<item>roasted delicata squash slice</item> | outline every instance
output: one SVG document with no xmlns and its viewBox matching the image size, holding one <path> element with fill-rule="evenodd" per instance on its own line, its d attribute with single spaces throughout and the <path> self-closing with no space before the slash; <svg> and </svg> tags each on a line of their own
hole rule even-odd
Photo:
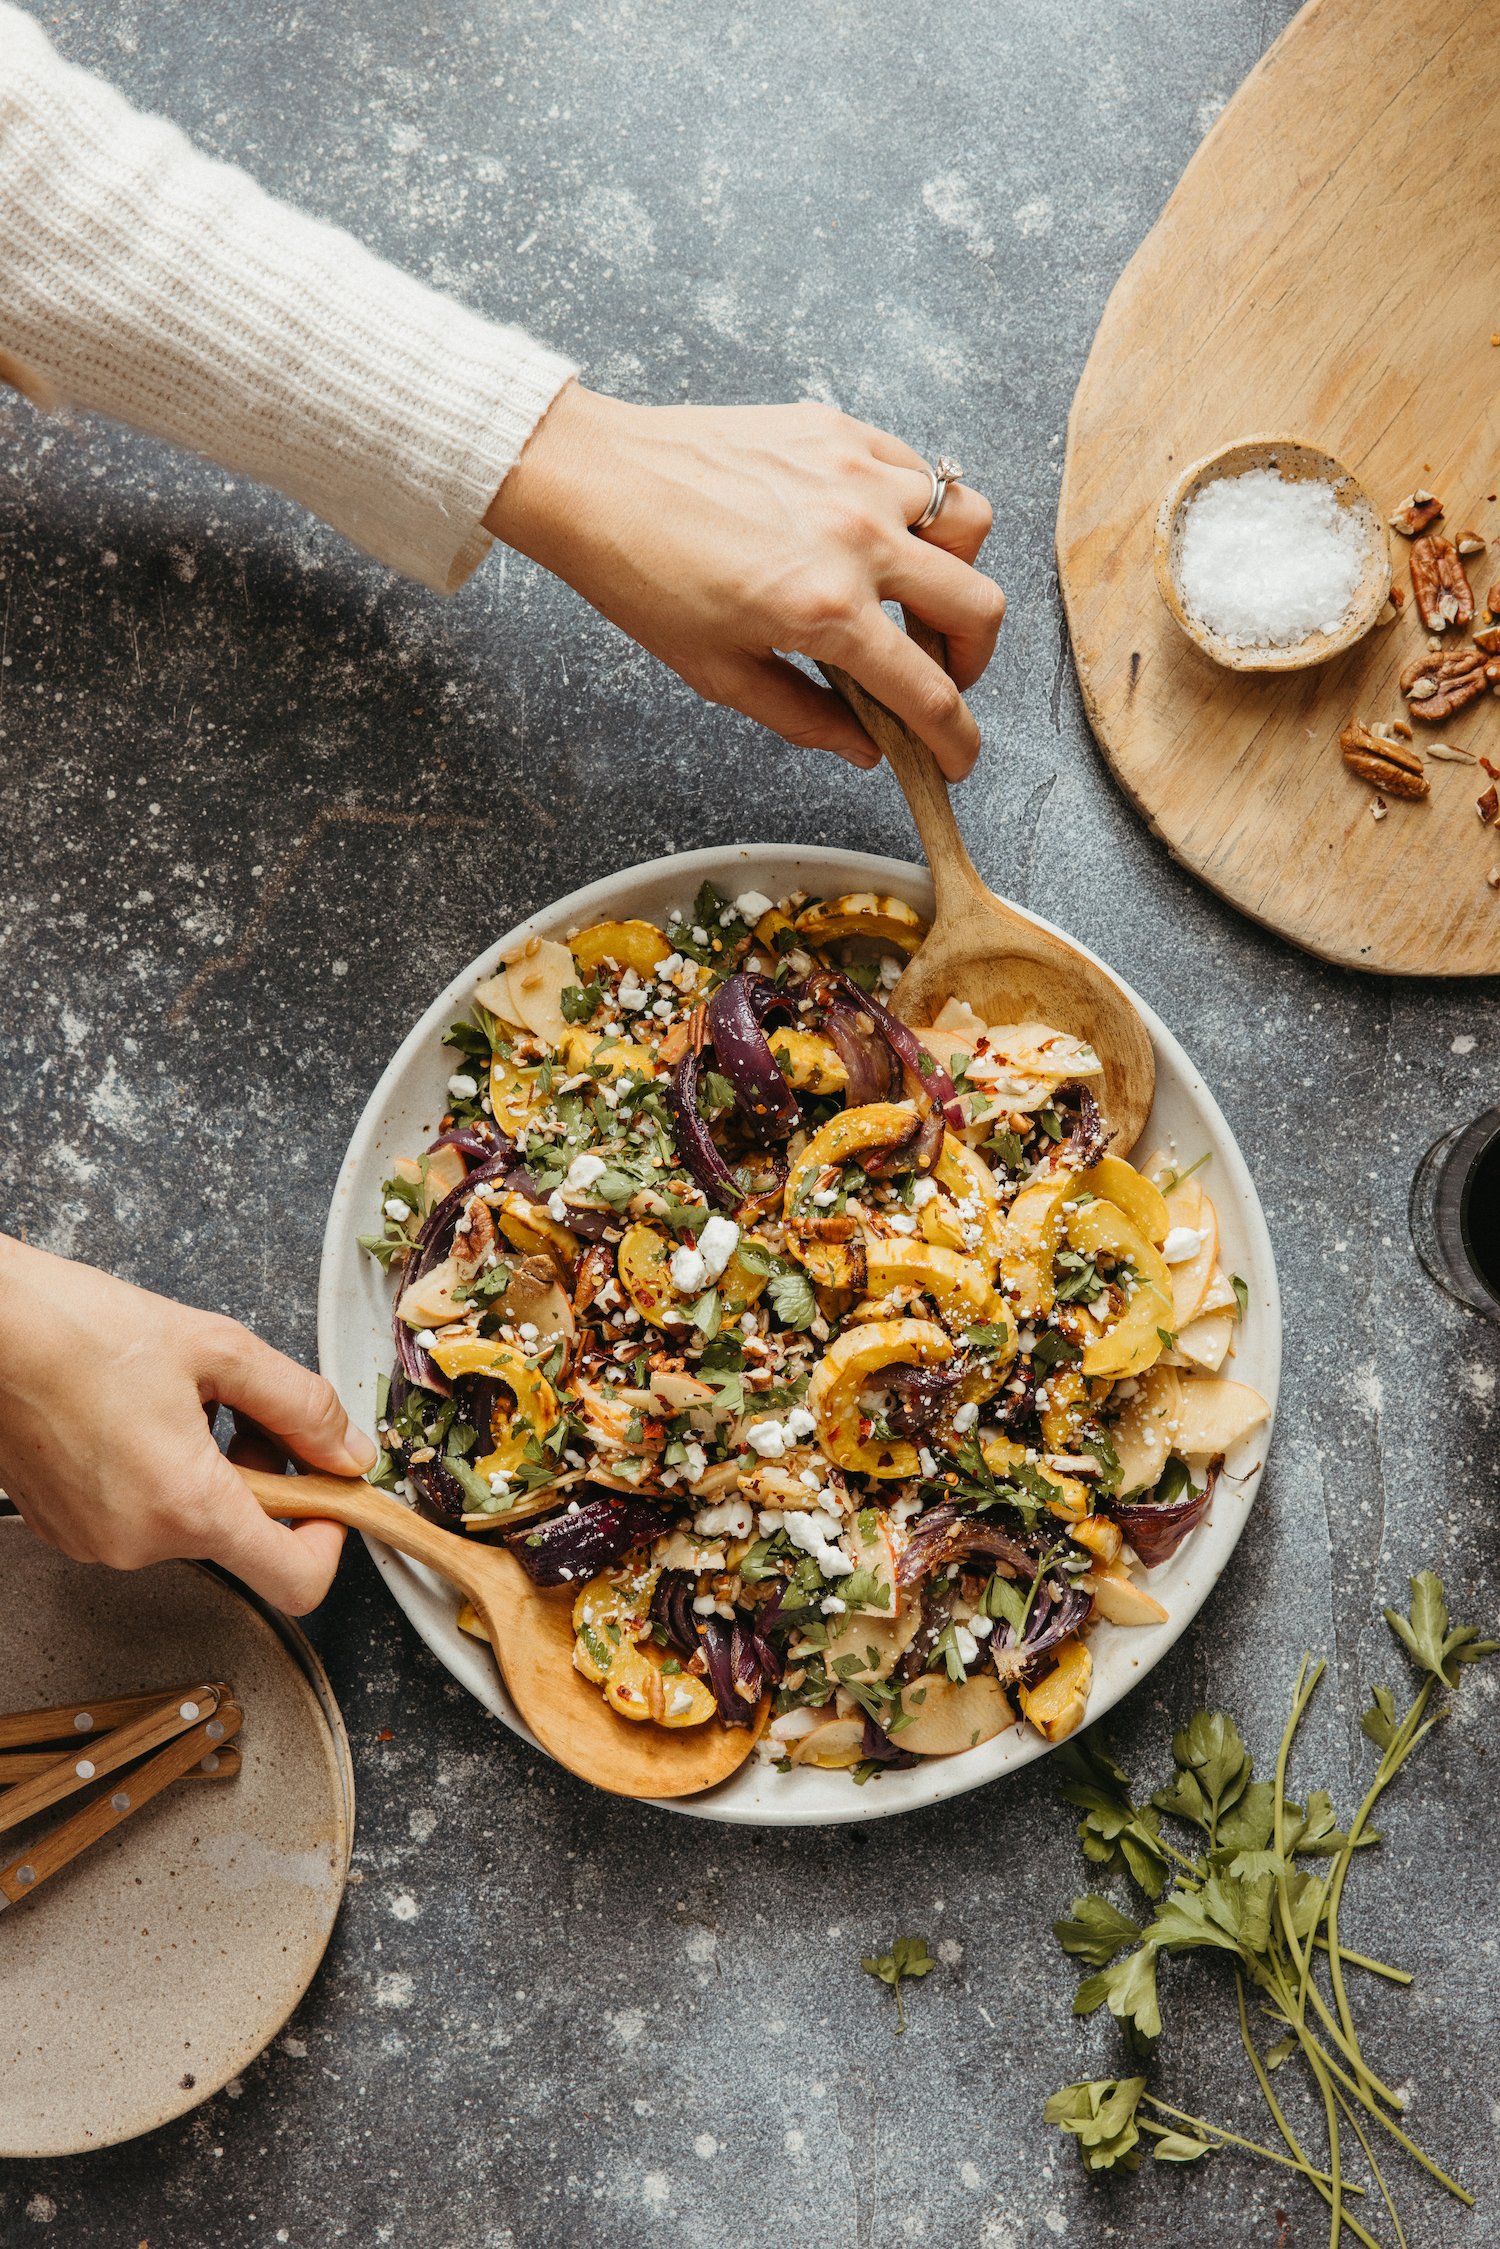
<svg viewBox="0 0 1500 2249">
<path fill-rule="evenodd" d="M 1049 1511 L 1061 1520 L 1070 1524 L 1080 1522 L 1090 1515 L 1093 1505 L 1092 1492 L 1084 1480 L 1045 1466 L 1040 1472 L 1057 1493 L 1056 1499 L 1048 1502 Z M 984 1437 L 981 1444 L 982 1457 L 993 1475 L 1003 1480 L 1008 1472 L 1018 1466 L 1028 1465 L 1027 1448 L 1010 1438 L 998 1434 Z"/>
<path fill-rule="evenodd" d="M 1045 1317 L 1055 1303 L 1054 1261 L 1062 1242 L 1067 1198 L 1077 1192 L 1077 1173 L 1063 1172 L 1031 1182 L 1022 1188 L 1011 1205 L 1004 1222 L 1000 1262 L 1003 1281 L 1017 1315 L 1026 1321 Z"/>
<path fill-rule="evenodd" d="M 979 1260 L 907 1235 L 866 1241 L 867 1285 L 872 1295 L 883 1296 L 898 1288 L 919 1289 L 932 1298 L 944 1320 L 955 1326 L 979 1323 L 991 1324 L 1005 1337 L 989 1348 L 988 1355 L 1008 1366 L 1017 1348 L 1017 1331 L 1003 1300 L 990 1283 Z"/>
<path fill-rule="evenodd" d="M 870 892 L 858 892 L 811 904 L 797 914 L 795 926 L 802 941 L 809 946 L 822 947 L 859 937 L 883 948 L 892 948 L 904 954 L 915 953 L 927 933 L 927 924 L 902 899 Z"/>
<path fill-rule="evenodd" d="M 995 1179 L 982 1157 L 951 1132 L 947 1132 L 930 1176 L 941 1192 L 925 1201 L 918 1218 L 923 1238 L 986 1261 L 991 1272 L 1000 1264 L 1005 1240 L 1005 1223 Z"/>
<path fill-rule="evenodd" d="M 490 1431 L 494 1450 L 475 1462 L 476 1473 L 485 1478 L 498 1474 L 512 1474 L 520 1466 L 531 1439 L 544 1439 L 560 1420 L 560 1405 L 550 1384 L 519 1352 L 500 1342 L 477 1336 L 466 1336 L 447 1341 L 440 1339 L 430 1352 L 435 1363 L 448 1379 L 477 1374 L 496 1381 L 513 1396 L 514 1406 L 508 1409 L 502 1400 L 495 1408 Z"/>
<path fill-rule="evenodd" d="M 664 933 L 647 921 L 635 919 L 606 922 L 592 925 L 568 940 L 568 949 L 580 974 L 574 981 L 591 982 L 600 969 L 612 964 L 621 971 L 632 969 L 639 978 L 648 978 L 673 951 Z"/>
<path fill-rule="evenodd" d="M 510 1192 L 496 1207 L 496 1218 L 500 1231 L 511 1245 L 525 1254 L 548 1254 L 566 1270 L 570 1270 L 580 1253 L 579 1238 L 569 1229 L 552 1218 L 546 1208 L 518 1192 Z"/>
<path fill-rule="evenodd" d="M 1053 1746 L 1070 1737 L 1081 1726 L 1085 1714 L 1092 1675 L 1091 1657 L 1087 1646 L 1075 1637 L 1060 1642 L 1054 1667 L 1032 1687 L 1021 1686 L 1016 1692 L 1025 1717 Z"/>
<path fill-rule="evenodd" d="M 874 1103 L 843 1110 L 814 1132 L 789 1170 L 783 1197 L 787 1249 L 819 1283 L 832 1288 L 860 1289 L 863 1281 L 863 1249 L 853 1241 L 854 1228 L 851 1222 L 844 1238 L 832 1238 L 823 1229 L 829 1225 L 811 1199 L 820 1175 L 873 1150 L 889 1147 L 912 1131 L 916 1111 L 907 1103 Z"/>
<path fill-rule="evenodd" d="M 1161 1356 L 1172 1313 L 1171 1280 L 1162 1256 L 1119 1208 L 1105 1200 L 1068 1205 L 1065 1225 L 1070 1246 L 1084 1256 L 1130 1266 L 1135 1278 L 1127 1305 L 1117 1321 L 1084 1347 L 1080 1368 L 1085 1376 L 1108 1376 L 1118 1379 L 1141 1373 Z"/>
<path fill-rule="evenodd" d="M 899 1364 L 933 1365 L 953 1357 L 953 1340 L 937 1324 L 908 1318 L 850 1328 L 832 1341 L 813 1370 L 806 1395 L 806 1408 L 813 1414 L 823 1451 L 839 1468 L 880 1478 L 909 1478 L 920 1472 L 917 1446 L 902 1438 L 876 1438 L 867 1426 L 871 1418 L 861 1405 L 861 1393 L 875 1384 L 886 1367 Z"/>
<path fill-rule="evenodd" d="M 489 1090 L 492 1114 L 500 1129 L 513 1136 L 523 1130 L 532 1118 L 545 1107 L 547 1097 L 542 1090 L 543 1074 L 540 1067 L 527 1067 L 498 1052 L 492 1056 L 489 1077 Z"/>
<path fill-rule="evenodd" d="M 1124 1213 L 1154 1247 L 1160 1248 L 1172 1224 L 1166 1200 L 1156 1184 L 1122 1158 L 1106 1155 L 1079 1175 L 1079 1184 L 1095 1196 L 1112 1203 Z"/>
<path fill-rule="evenodd" d="M 669 1328 L 681 1324 L 686 1298 L 676 1289 L 671 1276 L 671 1258 L 678 1243 L 658 1228 L 640 1221 L 627 1230 L 619 1246 L 617 1258 L 619 1278 L 637 1311 L 656 1328 Z M 737 1245 L 716 1284 L 723 1316 L 738 1317 L 758 1299 L 766 1287 L 767 1274 L 752 1271 L 742 1258 Z M 746 1238 L 763 1250 L 767 1247 L 753 1236 Z"/>
<path fill-rule="evenodd" d="M 1171 1224 L 1166 1249 L 1176 1249 L 1172 1236 L 1196 1238 L 1196 1246 L 1186 1255 L 1169 1258 L 1173 1304 L 1172 1330 L 1180 1335 L 1199 1315 L 1216 1269 L 1218 1250 L 1218 1229 L 1215 1208 L 1195 1177 L 1182 1179 L 1167 1192 L 1165 1199 Z"/>
<path fill-rule="evenodd" d="M 840 1093 L 848 1081 L 847 1069 L 830 1041 L 815 1033 L 780 1025 L 769 1032 L 768 1042 L 779 1069 L 794 1089 L 824 1096 Z"/>
</svg>

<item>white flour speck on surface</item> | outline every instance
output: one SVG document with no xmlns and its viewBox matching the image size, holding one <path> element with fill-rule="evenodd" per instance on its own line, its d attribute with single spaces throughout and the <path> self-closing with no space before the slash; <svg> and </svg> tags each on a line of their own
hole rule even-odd
<svg viewBox="0 0 1500 2249">
<path fill-rule="evenodd" d="M 1477 1042 L 1475 1036 L 1470 1034 L 1458 1034 L 1451 1042 L 1450 1051 L 1456 1055 L 1467 1055 L 1473 1051 Z"/>
<path fill-rule="evenodd" d="M 719 2144 L 713 2135 L 703 2131 L 695 2137 L 693 2144 L 695 2153 L 704 2160 L 712 2159 L 719 2151 Z"/>
<path fill-rule="evenodd" d="M 642 2181 L 642 2199 L 648 2208 L 659 2210 L 666 2207 L 670 2199 L 670 2174 L 658 2171 L 646 2173 Z"/>
<path fill-rule="evenodd" d="M 1059 2236 L 1066 2232 L 1068 2221 L 1060 2206 L 1054 2205 L 1043 2214 L 1043 2223 L 1054 2235 Z"/>
<path fill-rule="evenodd" d="M 612 2030 L 622 2045 L 628 2046 L 640 2037 L 646 2026 L 646 2017 L 640 2010 L 627 2007 L 607 2017 Z"/>
<path fill-rule="evenodd" d="M 1174 567 L 1179 594 L 1187 612 L 1230 647 L 1291 647 L 1315 632 L 1333 632 L 1348 618 L 1370 550 L 1374 530 L 1363 514 L 1340 504 L 1331 485 L 1316 478 L 1293 480 L 1270 466 L 1216 479 L 1195 494 L 1183 510 L 1175 542 Z"/>
<path fill-rule="evenodd" d="M 408 1893 L 403 1892 L 397 1894 L 391 1899 L 389 1909 L 392 1917 L 401 1922 L 410 1922 L 418 1918 L 420 1909 L 415 1898 Z"/>
<path fill-rule="evenodd" d="M 981 260 L 989 260 L 994 254 L 994 241 L 985 223 L 983 212 L 965 180 L 957 172 L 949 172 L 924 183 L 921 193 L 924 206 L 943 225 L 958 233 L 973 256 Z"/>
<path fill-rule="evenodd" d="M 415 1842 L 424 1843 L 430 1840 L 437 1826 L 437 1814 L 432 1808 L 419 1806 L 411 1810 L 408 1815 L 408 1833 Z"/>
<path fill-rule="evenodd" d="M 32 2222 L 40 2224 L 51 2224 L 57 2216 L 57 2205 L 52 2198 L 42 2193 L 37 2193 L 26 2203 L 26 2215 Z"/>
<path fill-rule="evenodd" d="M 1017 232 L 1024 238 L 1036 238 L 1051 234 L 1054 222 L 1054 211 L 1051 201 L 1045 197 L 1038 197 L 1018 207 L 1013 214 L 1013 223 Z"/>
<path fill-rule="evenodd" d="M 379 1976 L 375 1990 L 375 2003 L 380 2008 L 403 2009 L 411 2006 L 414 1995 L 414 1985 L 412 1975 L 399 1971 L 388 1971 Z"/>
</svg>

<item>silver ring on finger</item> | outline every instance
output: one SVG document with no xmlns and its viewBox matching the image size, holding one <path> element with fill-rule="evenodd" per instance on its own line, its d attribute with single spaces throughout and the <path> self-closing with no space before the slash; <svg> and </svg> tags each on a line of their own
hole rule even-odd
<svg viewBox="0 0 1500 2249">
<path fill-rule="evenodd" d="M 940 455 L 934 468 L 929 469 L 931 489 L 927 503 L 922 513 L 909 527 L 914 532 L 920 532 L 936 520 L 945 502 L 950 485 L 963 481 L 963 471 L 960 465 L 949 456 Z"/>
</svg>

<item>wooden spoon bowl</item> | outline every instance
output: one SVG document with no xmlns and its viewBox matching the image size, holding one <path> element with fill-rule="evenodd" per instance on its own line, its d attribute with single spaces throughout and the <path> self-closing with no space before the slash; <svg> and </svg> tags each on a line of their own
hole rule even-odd
<svg viewBox="0 0 1500 2249">
<path fill-rule="evenodd" d="M 768 1715 L 769 1699 L 763 1701 L 752 1728 L 733 1728 L 714 1720 L 692 1728 L 672 1729 L 621 1719 L 573 1666 L 572 1602 L 566 1589 L 539 1589 L 509 1551 L 450 1533 L 362 1481 L 309 1472 L 292 1477 L 242 1468 L 239 1472 L 266 1513 L 280 1519 L 327 1519 L 368 1534 L 434 1570 L 464 1595 L 479 1614 L 515 1708 L 541 1747 L 561 1765 L 605 1791 L 626 1797 L 656 1799 L 698 1794 L 725 1780 L 750 1756 Z"/>
<path fill-rule="evenodd" d="M 893 1007 L 902 1020 L 918 1028 L 930 1025 L 949 997 L 967 1002 L 988 1023 L 1040 1021 L 1091 1044 L 1104 1070 L 1103 1109 L 1115 1130 L 1117 1153 L 1127 1152 L 1140 1136 L 1154 1099 L 1155 1061 L 1150 1037 L 1129 997 L 1105 970 L 1064 938 L 1032 922 L 993 894 L 981 880 L 962 841 L 947 786 L 930 750 L 915 733 L 841 669 L 824 664 L 824 674 L 886 757 L 911 810 L 933 879 L 936 909 L 931 929 L 894 990 Z M 923 650 L 947 668 L 942 640 L 908 614 L 907 629 Z"/>
</svg>

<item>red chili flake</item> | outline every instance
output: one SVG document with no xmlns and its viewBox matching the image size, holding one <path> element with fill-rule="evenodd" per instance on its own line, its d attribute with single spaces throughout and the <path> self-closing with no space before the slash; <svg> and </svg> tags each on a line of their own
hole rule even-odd
<svg viewBox="0 0 1500 2249">
<path fill-rule="evenodd" d="M 387 1742 L 395 1738 L 393 1730 L 389 1728 L 381 1730 L 376 1737 L 379 1742 Z"/>
</svg>

